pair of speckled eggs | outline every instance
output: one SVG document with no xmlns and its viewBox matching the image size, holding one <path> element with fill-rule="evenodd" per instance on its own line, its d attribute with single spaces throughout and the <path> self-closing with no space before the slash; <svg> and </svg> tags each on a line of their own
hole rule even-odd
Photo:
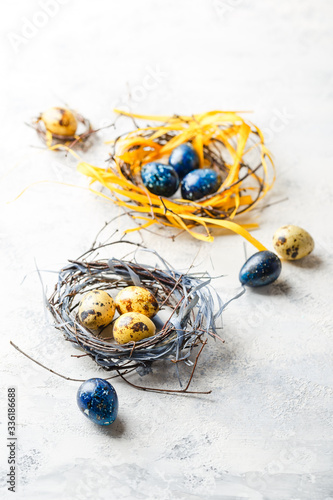
<svg viewBox="0 0 333 500">
<path fill-rule="evenodd" d="M 273 243 L 274 249 L 278 255 L 268 250 L 261 251 L 256 253 L 249 258 L 242 267 L 239 274 L 240 281 L 243 285 L 253 287 L 259 287 L 267 285 L 275 281 L 279 276 L 281 272 L 282 266 L 280 258 L 291 261 L 303 258 L 310 254 L 314 248 L 314 241 L 310 234 L 304 229 L 298 226 L 292 225 L 287 225 L 279 228 L 275 233 L 273 237 Z"/>
<path fill-rule="evenodd" d="M 78 307 L 78 319 L 82 325 L 90 329 L 99 331 L 111 323 L 117 310 L 120 315 L 113 324 L 113 336 L 116 342 L 120 344 L 125 344 L 129 342 L 137 342 L 143 339 L 154 335 L 156 331 L 156 327 L 150 319 L 158 312 L 159 306 L 157 301 L 153 294 L 147 289 L 139 286 L 129 286 L 120 291 L 114 300 L 105 290 L 92 290 L 84 295 Z"/>
<path fill-rule="evenodd" d="M 221 177 L 215 170 L 208 168 L 199 168 L 200 164 L 198 155 L 191 144 L 185 143 L 175 148 L 170 155 L 168 165 L 157 162 L 151 162 L 144 165 L 141 170 L 141 176 L 144 186 L 151 192 L 159 196 L 169 197 L 175 194 L 178 188 L 181 184 L 181 194 L 183 199 L 194 201 L 200 199 L 217 191 L 221 184 Z"/>
</svg>

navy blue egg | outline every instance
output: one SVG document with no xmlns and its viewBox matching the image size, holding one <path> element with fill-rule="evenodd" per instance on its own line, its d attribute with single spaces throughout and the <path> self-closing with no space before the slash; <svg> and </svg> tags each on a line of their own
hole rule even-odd
<svg viewBox="0 0 333 500">
<path fill-rule="evenodd" d="M 200 164 L 199 157 L 191 144 L 182 144 L 174 149 L 171 154 L 169 158 L 169 164 L 174 168 L 178 175 L 181 180 L 184 177 L 190 172 L 194 170 L 199 168 Z"/>
<path fill-rule="evenodd" d="M 151 162 L 143 166 L 141 170 L 141 175 L 143 183 L 147 188 L 151 192 L 157 195 L 162 196 L 168 197 L 173 195 L 177 191 L 179 184 L 179 178 L 175 170 L 170 166 L 155 162 Z"/>
<path fill-rule="evenodd" d="M 197 169 L 191 172 L 186 175 L 182 182 L 181 187 L 182 198 L 193 201 L 198 200 L 204 197 L 217 191 L 221 183 L 221 179 L 219 175 L 214 170 L 206 168 L 207 169 Z"/>
<path fill-rule="evenodd" d="M 244 285 L 252 287 L 258 287 L 270 284 L 278 278 L 281 272 L 281 261 L 275 253 L 268 251 L 260 251 L 251 256 L 245 263 L 241 269 L 239 275 L 240 282 Z"/>
<path fill-rule="evenodd" d="M 99 425 L 110 425 L 115 421 L 118 411 L 118 399 L 117 394 L 113 386 L 106 380 L 98 378 L 91 378 L 82 383 L 77 392 L 77 403 L 81 411 L 88 418 L 93 422 Z"/>
</svg>

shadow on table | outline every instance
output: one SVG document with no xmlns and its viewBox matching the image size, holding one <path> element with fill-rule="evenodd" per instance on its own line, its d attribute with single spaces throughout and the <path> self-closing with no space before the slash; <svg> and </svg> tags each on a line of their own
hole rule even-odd
<svg viewBox="0 0 333 500">
<path fill-rule="evenodd" d="M 248 287 L 248 291 L 255 294 L 263 296 L 289 295 L 291 293 L 292 289 L 287 280 L 280 277 L 277 281 L 269 285 L 255 288 L 255 287 L 252 288 Z"/>
<path fill-rule="evenodd" d="M 113 438 L 121 438 L 126 428 L 123 420 L 118 416 L 116 420 L 113 424 L 106 426 L 100 426 L 101 433 L 102 433 Z"/>
<path fill-rule="evenodd" d="M 287 262 L 294 266 L 299 268 L 308 269 L 316 269 L 322 266 L 324 262 L 322 258 L 316 255 L 310 255 L 306 257 L 299 260 L 289 261 Z"/>
</svg>

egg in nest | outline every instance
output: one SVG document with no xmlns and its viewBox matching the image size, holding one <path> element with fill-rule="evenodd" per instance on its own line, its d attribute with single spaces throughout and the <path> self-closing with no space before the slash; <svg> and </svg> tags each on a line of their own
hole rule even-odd
<svg viewBox="0 0 333 500">
<path fill-rule="evenodd" d="M 113 298 L 108 293 L 103 290 L 93 290 L 84 295 L 79 305 L 78 312 L 78 317 L 82 325 L 90 329 L 95 330 L 107 326 L 113 319 L 115 312 L 115 304 Z"/>
<path fill-rule="evenodd" d="M 212 169 L 206 168 L 199 169 L 193 170 L 186 175 L 182 181 L 181 188 L 182 198 L 188 200 L 194 201 L 202 198 L 217 191 L 221 184 L 221 178 L 219 174 Z"/>
<path fill-rule="evenodd" d="M 175 148 L 172 152 L 169 158 L 169 163 L 174 169 L 178 175 L 180 179 L 184 178 L 189 172 L 199 168 L 200 164 L 199 156 L 198 155 L 191 144 L 185 143 Z"/>
<path fill-rule="evenodd" d="M 60 136 L 73 137 L 77 129 L 78 124 L 76 118 L 74 114 L 71 110 L 64 108 L 58 107 L 54 107 L 49 109 L 42 114 L 40 118 L 43 122 L 47 130 L 53 134 Z"/>
<path fill-rule="evenodd" d="M 174 169 L 169 165 L 165 165 L 161 163 L 155 162 L 151 162 L 144 165 L 141 170 L 141 175 L 142 181 L 146 188 L 155 195 L 167 197 L 172 196 L 177 191 L 179 184 L 179 179 L 178 175 Z"/>
<path fill-rule="evenodd" d="M 158 311 L 159 307 L 156 299 L 152 293 L 147 289 L 142 287 L 136 286 L 129 286 L 120 291 L 117 296 L 115 301 L 117 309 L 120 315 L 129 312 L 137 312 L 145 315 L 150 318 L 154 316 Z"/>
<path fill-rule="evenodd" d="M 141 340 L 154 335 L 156 331 L 156 328 L 154 324 L 148 317 L 143 314 L 136 312 L 129 312 L 120 316 L 115 322 L 113 328 L 113 335 L 115 340 L 120 344 L 125 344 L 131 342 L 137 342 Z"/>
</svg>

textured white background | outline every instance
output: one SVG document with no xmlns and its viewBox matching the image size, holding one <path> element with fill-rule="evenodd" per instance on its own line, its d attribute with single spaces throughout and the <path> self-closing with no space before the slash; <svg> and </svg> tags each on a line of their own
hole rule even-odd
<svg viewBox="0 0 333 500">
<path fill-rule="evenodd" d="M 187 0 L 61 1 L 52 3 L 54 10 L 45 16 L 42 1 L 2 2 L 2 93 L 4 114 L 1 120 L 1 211 L 1 399 L 0 482 L 6 497 L 6 386 L 14 384 L 18 389 L 18 485 L 15 497 L 29 500 L 80 499 L 175 499 L 328 500 L 333 498 L 332 459 L 332 342 L 329 274 L 332 270 L 331 195 L 332 169 L 332 3 L 328 0 L 219 0 L 213 1 Z M 73 349 L 44 318 L 41 287 L 34 270 L 34 258 L 41 269 L 56 270 L 86 249 L 103 223 L 119 212 L 117 208 L 86 191 L 54 184 L 35 185 L 14 203 L 5 204 L 30 183 L 40 180 L 53 180 L 85 186 L 88 181 L 75 171 L 75 160 L 40 150 L 38 138 L 24 123 L 46 108 L 66 102 L 91 118 L 96 126 L 112 122 L 114 104 L 145 113 L 191 113 L 214 109 L 254 110 L 252 119 L 263 128 L 276 159 L 277 183 L 267 201 L 289 200 L 252 213 L 261 228 L 254 234 L 269 247 L 275 228 L 291 222 L 306 227 L 317 243 L 314 254 L 300 263 L 285 263 L 280 281 L 265 291 L 249 291 L 225 312 L 224 346 L 210 342 L 203 354 L 192 387 L 214 390 L 210 396 L 172 396 L 141 393 L 120 382 L 115 383 L 120 401 L 119 419 L 108 429 L 97 428 L 79 413 L 75 399 L 78 383 L 67 382 L 34 365 L 9 346 L 10 338 L 51 368 L 80 379 L 102 374 L 90 360 L 72 358 Z M 144 233 L 145 243 L 157 249 L 177 267 L 187 266 L 198 251 L 197 268 L 227 275 L 216 284 L 223 298 L 230 297 L 238 285 L 237 274 L 244 260 L 243 241 L 235 235 L 218 236 L 213 244 L 200 243 L 185 236 L 173 241 Z M 109 149 L 102 142 L 115 134 L 111 129 L 100 134 L 100 142 L 85 157 L 102 165 Z M 162 383 L 165 365 L 144 383 Z M 56 275 L 42 274 L 50 290 Z M 178 383 L 170 369 L 170 383 Z"/>
</svg>

